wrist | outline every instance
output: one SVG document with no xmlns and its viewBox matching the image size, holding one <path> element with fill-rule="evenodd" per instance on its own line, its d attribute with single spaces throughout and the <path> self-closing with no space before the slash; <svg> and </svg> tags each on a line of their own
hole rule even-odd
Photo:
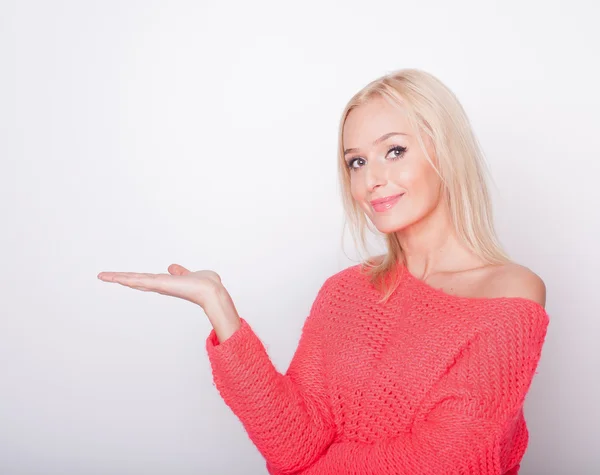
<svg viewBox="0 0 600 475">
<path fill-rule="evenodd" d="M 224 341 L 236 332 L 241 326 L 241 321 L 230 295 L 223 285 L 217 283 L 210 291 L 205 301 L 204 310 L 215 331 L 217 337 L 220 343 Z"/>
</svg>

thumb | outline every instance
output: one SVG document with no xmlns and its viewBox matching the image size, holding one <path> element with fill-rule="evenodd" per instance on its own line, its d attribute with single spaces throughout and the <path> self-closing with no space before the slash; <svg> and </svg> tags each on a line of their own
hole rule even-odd
<svg viewBox="0 0 600 475">
<path fill-rule="evenodd" d="M 177 264 L 171 264 L 168 268 L 168 272 L 172 275 L 179 275 L 177 276 L 185 275 L 190 273 L 190 271 L 182 266 Z"/>
</svg>

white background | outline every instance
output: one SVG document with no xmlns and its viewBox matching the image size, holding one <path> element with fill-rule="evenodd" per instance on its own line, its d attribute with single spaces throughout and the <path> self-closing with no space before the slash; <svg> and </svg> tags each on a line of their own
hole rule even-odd
<svg viewBox="0 0 600 475">
<path fill-rule="evenodd" d="M 286 370 L 311 303 L 326 277 L 354 263 L 351 241 L 341 248 L 342 214 L 336 175 L 336 138 L 339 114 L 351 95 L 372 79 L 397 68 L 418 67 L 434 73 L 454 90 L 466 108 L 487 156 L 495 183 L 493 193 L 500 237 L 514 259 L 536 271 L 546 281 L 551 324 L 541 363 L 526 405 L 531 439 L 522 474 L 600 474 L 600 305 L 598 297 L 600 172 L 599 7 L 596 1 L 380 1 L 344 2 L 90 1 L 4 1 L 0 2 L 0 255 L 0 473 L 7 475 L 121 475 L 264 474 L 264 461 L 214 388 L 204 345 L 210 326 L 201 309 L 183 301 L 97 281 L 99 271 L 164 272 L 171 262 L 219 271 L 242 316 L 253 325 L 280 370 Z"/>
</svg>

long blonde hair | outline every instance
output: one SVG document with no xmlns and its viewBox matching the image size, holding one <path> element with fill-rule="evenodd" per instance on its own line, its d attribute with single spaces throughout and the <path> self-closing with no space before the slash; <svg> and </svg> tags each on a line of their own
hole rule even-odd
<svg viewBox="0 0 600 475">
<path fill-rule="evenodd" d="M 347 220 L 355 243 L 366 249 L 367 245 L 365 232 L 367 228 L 377 235 L 381 235 L 371 225 L 357 203 L 352 198 L 350 187 L 350 172 L 344 159 L 343 130 L 346 119 L 350 111 L 376 96 L 380 97 L 403 109 L 417 134 L 420 145 L 429 161 L 441 178 L 443 192 L 457 236 L 465 246 L 488 264 L 508 262 L 508 257 L 498 241 L 494 227 L 490 199 L 486 181 L 488 175 L 483 154 L 463 108 L 453 92 L 433 75 L 416 69 L 403 69 L 386 75 L 370 83 L 352 97 L 342 113 L 339 129 L 338 165 L 343 203 Z M 371 281 L 384 293 L 383 301 L 387 300 L 398 284 L 394 271 L 399 263 L 404 263 L 404 255 L 396 233 L 384 234 L 388 253 L 379 259 L 368 258 L 361 266 L 370 276 Z M 420 133 L 424 133 L 431 139 L 436 155 L 436 164 L 428 155 Z"/>
</svg>

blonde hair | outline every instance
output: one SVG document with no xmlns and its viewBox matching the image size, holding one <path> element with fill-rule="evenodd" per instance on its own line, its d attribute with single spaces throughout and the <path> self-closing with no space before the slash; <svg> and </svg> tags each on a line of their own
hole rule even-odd
<svg viewBox="0 0 600 475">
<path fill-rule="evenodd" d="M 380 234 L 369 223 L 364 213 L 352 197 L 350 187 L 350 172 L 344 159 L 343 132 L 345 121 L 352 110 L 374 97 L 380 97 L 403 109 L 417 134 L 420 145 L 428 160 L 441 178 L 442 190 L 456 234 L 465 246 L 487 263 L 494 264 L 508 262 L 508 257 L 499 243 L 494 229 L 490 199 L 486 181 L 488 175 L 482 151 L 473 132 L 465 111 L 452 91 L 433 75 L 416 69 L 403 69 L 386 75 L 370 83 L 352 97 L 342 113 L 339 129 L 338 164 L 342 198 L 347 220 L 355 243 L 367 248 L 365 231 L 368 227 L 375 235 Z M 395 270 L 399 262 L 404 264 L 404 256 L 396 233 L 384 234 L 388 253 L 379 259 L 368 258 L 361 266 L 370 276 L 372 283 L 384 293 L 383 301 L 387 300 L 396 288 L 397 282 Z M 421 136 L 422 132 L 431 139 L 435 152 L 437 164 L 429 157 Z"/>
</svg>

